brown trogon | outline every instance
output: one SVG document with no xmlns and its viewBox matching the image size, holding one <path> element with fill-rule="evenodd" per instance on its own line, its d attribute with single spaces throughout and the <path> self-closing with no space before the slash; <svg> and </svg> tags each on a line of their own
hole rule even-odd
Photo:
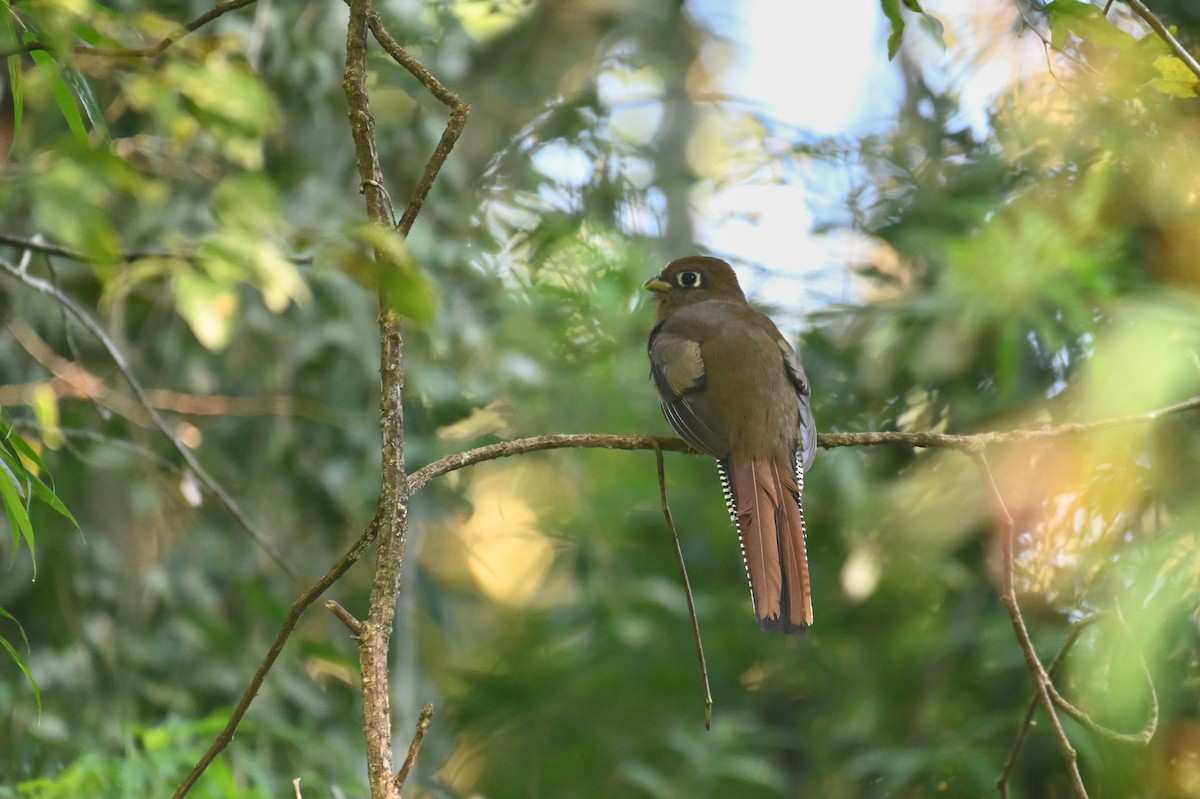
<svg viewBox="0 0 1200 799">
<path fill-rule="evenodd" d="M 811 412 L 809 383 L 797 355 L 768 316 L 748 305 L 731 265 L 715 257 L 691 256 L 675 260 L 643 286 L 655 294 L 657 313 L 648 346 L 652 374 L 664 415 L 682 438 L 696 450 L 716 458 L 725 499 L 740 540 L 755 611 L 762 630 L 803 633 L 813 620 L 802 501 L 804 476 L 814 460 L 817 435 Z"/>
</svg>

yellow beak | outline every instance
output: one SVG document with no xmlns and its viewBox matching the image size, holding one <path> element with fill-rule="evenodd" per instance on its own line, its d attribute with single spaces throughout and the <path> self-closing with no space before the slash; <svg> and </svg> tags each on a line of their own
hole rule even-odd
<svg viewBox="0 0 1200 799">
<path fill-rule="evenodd" d="M 663 280 L 661 276 L 655 276 L 644 283 L 642 288 L 655 293 L 661 293 L 671 290 L 671 284 Z"/>
</svg>

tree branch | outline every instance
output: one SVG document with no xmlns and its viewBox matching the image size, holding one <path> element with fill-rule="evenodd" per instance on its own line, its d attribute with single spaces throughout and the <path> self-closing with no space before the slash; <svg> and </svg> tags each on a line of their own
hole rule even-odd
<svg viewBox="0 0 1200 799">
<path fill-rule="evenodd" d="M 1141 730 L 1135 733 L 1122 733 L 1100 724 L 1093 717 L 1070 702 L 1059 693 L 1053 684 L 1049 686 L 1055 702 L 1062 710 L 1081 724 L 1097 734 L 1117 742 L 1146 745 L 1151 741 L 1157 729 L 1160 710 L 1156 689 L 1144 656 L 1133 637 L 1118 607 L 1113 614 L 1122 633 L 1130 647 L 1137 656 L 1139 669 L 1148 692 L 1150 705 L 1147 712 L 1147 719 Z M 1090 618 L 1098 619 L 1107 614 L 1099 613 Z M 1052 676 L 1055 663 L 1052 662 L 1049 672 Z"/>
<path fill-rule="evenodd" d="M 431 703 L 426 703 L 422 709 L 406 757 L 399 770 L 394 777 L 393 782 L 398 797 L 405 782 L 414 766 L 424 739 L 428 731 L 433 717 L 434 707 Z"/>
<path fill-rule="evenodd" d="M 1047 675 L 1052 680 L 1062 662 L 1074 646 L 1083 632 L 1110 615 L 1114 615 L 1123 635 L 1136 651 L 1140 668 L 1150 696 L 1150 704 L 1146 722 L 1142 730 L 1133 734 L 1120 733 L 1101 725 L 1090 716 L 1065 700 L 1051 682 L 1049 688 L 1055 703 L 1065 712 L 1096 733 L 1117 742 L 1147 745 L 1154 736 L 1159 718 L 1159 704 L 1156 690 L 1143 654 L 1137 647 L 1120 611 L 1116 610 L 1113 614 L 1106 612 L 1099 612 L 1085 618 L 1075 624 L 1058 652 L 1046 668 Z M 1007 783 L 1033 723 L 1033 719 L 1041 694 L 1036 690 L 1029 701 L 1016 738 L 996 783 L 1001 799 L 1008 798 Z"/>
<path fill-rule="evenodd" d="M 8 245 L 19 249 L 24 252 L 31 252 L 45 255 L 62 257 L 82 263 L 101 263 L 99 259 L 83 251 L 48 242 L 39 234 L 29 237 L 0 232 L 0 245 Z M 144 259 L 176 259 L 193 263 L 200 259 L 196 252 L 186 251 L 150 250 L 131 250 L 117 253 L 115 257 L 116 261 L 122 263 L 130 263 Z M 314 258 L 310 255 L 284 254 L 288 261 L 297 265 L 312 265 Z"/>
<path fill-rule="evenodd" d="M 887 445 L 950 448 L 972 453 L 987 444 L 1039 440 L 1063 435 L 1080 434 L 1122 425 L 1151 422 L 1169 415 L 1200 408 L 1200 395 L 1187 400 L 1144 413 L 1084 423 L 1068 423 L 1038 430 L 1018 430 L 970 435 L 882 432 L 819 434 L 818 443 L 824 448 Z M 591 434 L 563 434 L 532 437 L 475 448 L 443 458 L 409 475 L 407 491 L 410 497 L 438 477 L 481 462 L 539 451 L 562 449 L 659 450 L 695 454 L 681 439 L 646 436 Z M 193 772 L 185 786 L 189 787 L 218 752 L 231 740 L 233 732 L 302 611 L 310 605 L 355 562 L 374 540 L 378 530 L 377 521 L 373 523 L 346 556 L 333 567 L 322 580 L 294 603 L 284 626 L 221 737 Z M 1006 579 L 1011 582 L 1011 535 L 1006 540 Z M 997 492 L 989 467 L 984 476 L 990 491 Z M 1009 526 L 1012 522 L 1000 497 L 997 506 Z M 1035 696 L 1035 701 L 1046 697 L 1043 683 Z M 180 799 L 186 792 L 182 786 L 175 799 Z M 1017 607 L 1016 618 L 1025 629 Z M 1050 699 L 1057 705 L 1056 691 Z M 1152 711 L 1151 720 L 1156 722 L 1156 714 Z M 1015 586 L 1011 595 L 1015 602 Z M 1005 774 L 1012 768 L 1006 765 Z"/>
<path fill-rule="evenodd" d="M 330 600 L 325 603 L 326 608 L 332 612 L 350 631 L 352 636 L 357 639 L 363 634 L 364 626 L 362 622 L 355 617 L 343 606 L 335 600 Z"/>
<path fill-rule="evenodd" d="M 0 385 L 0 405 L 31 404 L 34 391 L 48 384 L 57 399 L 79 399 L 93 402 L 140 426 L 153 427 L 144 406 L 109 388 L 103 379 L 78 361 L 62 357 L 19 316 L 9 321 L 7 328 L 19 344 L 41 365 L 55 377 L 30 383 Z M 242 396 L 178 392 L 166 389 L 145 388 L 149 407 L 182 415 L 201 416 L 282 416 L 306 419 L 332 425 L 339 424 L 339 417 L 333 410 L 318 403 L 286 394 L 262 396 Z"/>
<path fill-rule="evenodd" d="M 77 46 L 72 50 L 79 55 L 104 58 L 154 58 L 190 34 L 226 13 L 255 3 L 258 0 L 223 0 L 214 5 L 211 9 L 178 28 L 156 43 L 142 48 L 107 48 L 82 45 Z"/>
<path fill-rule="evenodd" d="M 1013 745 L 996 782 L 996 786 L 1001 799 L 1007 799 L 1008 795 L 1007 784 L 1029 732 L 1033 725 L 1033 717 L 1036 711 L 1041 694 L 1036 689 L 1027 704 L 1026 710 Z M 1053 679 L 1062 661 L 1083 632 L 1093 624 L 1100 620 L 1103 614 L 1094 614 L 1083 619 L 1073 626 L 1065 642 L 1047 667 L 1047 674 Z"/>
<path fill-rule="evenodd" d="M 457 94 L 447 88 L 396 41 L 384 27 L 377 13 L 368 11 L 368 24 L 374 37 L 395 61 L 417 78 L 433 96 L 451 109 L 450 119 L 410 198 L 403 214 L 396 226 L 405 237 L 409 233 L 414 222 L 445 161 L 463 131 L 471 106 L 462 101 Z"/>
<path fill-rule="evenodd" d="M 1200 79 L 1200 63 L 1175 37 L 1164 23 L 1140 0 L 1125 0 L 1126 4 L 1165 42 L 1176 56 Z"/>
<path fill-rule="evenodd" d="M 173 799 L 183 799 L 191 790 L 207 768 L 232 740 L 237 729 L 303 613 L 358 560 L 376 538 L 379 528 L 372 523 L 339 561 L 332 566 L 327 572 L 292 604 L 279 631 L 223 729 L 173 794 Z"/>
<path fill-rule="evenodd" d="M 1034 679 L 1037 694 L 1049 719 L 1069 770 L 1073 789 L 1077 799 L 1088 799 L 1088 794 L 1079 770 L 1077 753 L 1061 724 L 1052 694 L 1053 685 L 1036 652 L 1024 621 L 1016 595 L 1014 579 L 1014 557 L 1015 523 L 994 478 L 986 458 L 980 448 L 970 453 L 980 470 L 993 502 L 1000 529 L 1002 560 L 1001 600 L 1009 613 L 1014 631 L 1023 653 L 1029 670 Z"/>
<path fill-rule="evenodd" d="M 1115 427 L 1149 423 L 1169 415 L 1200 409 L 1200 395 L 1148 412 L 1082 423 L 1071 422 L 1040 429 L 1019 429 L 1001 432 L 984 432 L 972 434 L 944 434 L 925 432 L 868 432 L 822 433 L 818 435 L 818 445 L 825 450 L 841 447 L 895 445 L 918 448 L 942 448 L 971 452 L 988 445 L 1049 440 L 1060 436 L 1084 434 Z M 444 457 L 412 473 L 409 478 L 409 493 L 415 494 L 439 476 L 482 462 L 541 450 L 570 449 L 661 450 L 696 454 L 679 438 L 637 435 L 581 434 L 555 434 L 520 439 L 483 446 Z"/>
<path fill-rule="evenodd" d="M 379 326 L 381 345 L 381 489 L 374 522 L 380 526 L 380 541 L 368 612 L 359 641 L 369 780 L 373 799 L 399 799 L 399 786 L 392 773 L 392 742 L 388 670 L 389 645 L 394 621 L 406 540 L 410 490 L 404 462 L 405 453 L 403 407 L 402 325 L 381 289 Z M 365 53 L 368 24 L 379 39 L 390 39 L 377 16 L 371 21 L 370 0 L 349 0 L 350 13 L 343 84 L 349 107 L 349 118 L 368 217 L 375 226 L 391 226 L 387 192 L 384 188 L 366 83 Z M 423 173 L 430 183 L 416 191 L 407 206 L 399 230 L 405 236 L 421 208 L 425 196 L 465 122 L 465 110 L 455 130 L 455 117 Z M 376 268 L 389 268 L 386 254 L 376 247 Z"/>
<path fill-rule="evenodd" d="M 693 453 L 692 449 L 681 440 L 676 438 L 634 435 L 582 434 L 550 434 L 488 445 L 464 451 L 445 457 L 418 470 L 409 476 L 409 492 L 415 494 L 436 478 L 457 470 L 482 462 L 537 451 L 560 449 L 581 449 L 652 450 L 658 447 L 665 451 Z"/>
</svg>

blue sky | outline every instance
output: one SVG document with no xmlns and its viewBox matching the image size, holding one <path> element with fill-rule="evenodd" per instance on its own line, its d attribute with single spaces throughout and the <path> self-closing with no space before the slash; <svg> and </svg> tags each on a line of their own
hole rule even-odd
<svg viewBox="0 0 1200 799">
<path fill-rule="evenodd" d="M 877 0 L 841 0 L 832 4 L 793 0 L 746 0 L 737 4 L 713 0 L 696 0 L 691 7 L 700 19 L 734 43 L 734 60 L 722 77 L 722 91 L 762 107 L 769 118 L 813 136 L 858 135 L 882 129 L 892 122 L 901 92 L 900 75 L 886 57 L 886 25 Z M 777 306 L 805 309 L 821 302 L 816 295 L 841 293 L 840 285 L 813 286 L 813 280 L 796 282 L 796 274 L 836 273 L 838 266 L 853 258 L 853 241 L 810 236 L 813 221 L 809 207 L 811 186 L 802 185 L 803 178 L 780 185 L 742 184 L 725 188 L 717 195 L 698 203 L 696 226 L 699 239 L 712 250 L 744 261 L 762 264 L 779 275 L 774 279 L 742 274 L 751 294 Z"/>
</svg>

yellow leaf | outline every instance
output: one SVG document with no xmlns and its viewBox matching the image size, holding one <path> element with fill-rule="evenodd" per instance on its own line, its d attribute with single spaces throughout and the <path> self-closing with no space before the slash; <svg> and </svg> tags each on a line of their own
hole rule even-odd
<svg viewBox="0 0 1200 799">
<path fill-rule="evenodd" d="M 33 409 L 39 424 L 42 440 L 49 449 L 56 450 L 63 444 L 63 438 L 60 423 L 59 408 L 56 395 L 52 387 L 47 383 L 41 383 L 33 390 Z"/>
<path fill-rule="evenodd" d="M 1161 76 L 1150 81 L 1149 85 L 1162 93 L 1181 98 L 1187 98 L 1196 97 L 1200 88 L 1200 80 L 1182 60 L 1172 55 L 1163 55 L 1155 59 L 1153 63 Z"/>
<path fill-rule="evenodd" d="M 178 275 L 174 284 L 176 305 L 179 313 L 187 322 L 199 342 L 209 350 L 218 351 L 225 348 L 232 339 L 236 317 L 240 304 L 237 290 L 214 280 L 202 272 L 192 269 Z"/>
</svg>

